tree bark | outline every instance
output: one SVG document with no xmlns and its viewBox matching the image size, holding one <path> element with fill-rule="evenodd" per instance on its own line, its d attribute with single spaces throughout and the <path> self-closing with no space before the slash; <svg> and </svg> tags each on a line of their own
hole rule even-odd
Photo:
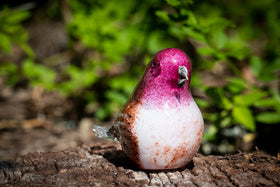
<svg viewBox="0 0 280 187">
<path fill-rule="evenodd" d="M 161 171 L 147 171 L 138 169 L 132 164 L 121 150 L 119 143 L 112 141 L 105 141 L 105 143 L 97 143 L 91 146 L 87 145 L 62 151 L 54 152 L 30 153 L 26 155 L 20 156 L 12 160 L 0 161 L 0 186 L 38 186 L 42 185 L 47 186 L 113 186 L 117 185 L 126 186 L 280 186 L 280 163 L 278 158 L 262 153 L 241 153 L 233 155 L 221 156 L 204 156 L 198 153 L 193 159 L 193 161 L 183 168 L 175 170 Z"/>
</svg>

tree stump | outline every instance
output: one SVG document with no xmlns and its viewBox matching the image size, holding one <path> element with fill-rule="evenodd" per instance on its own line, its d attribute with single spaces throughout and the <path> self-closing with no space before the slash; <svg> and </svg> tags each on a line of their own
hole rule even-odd
<svg viewBox="0 0 280 187">
<path fill-rule="evenodd" d="M 90 145 L 84 145 L 80 147 L 54 152 L 30 153 L 26 155 L 20 156 L 12 160 L 0 161 L 0 186 L 36 186 L 40 185 L 49 186 L 113 186 L 117 185 L 126 186 L 280 186 L 280 167 L 279 158 L 267 155 L 263 153 L 241 153 L 233 155 L 221 156 L 204 156 L 198 153 L 193 159 L 193 161 L 183 168 L 175 170 L 161 171 L 147 171 L 138 169 L 132 164 L 121 150 L 119 143 L 109 140 Z"/>
</svg>

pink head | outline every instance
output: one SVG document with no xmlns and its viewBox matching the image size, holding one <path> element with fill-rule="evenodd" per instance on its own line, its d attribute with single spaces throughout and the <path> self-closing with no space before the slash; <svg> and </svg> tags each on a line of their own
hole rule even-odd
<svg viewBox="0 0 280 187">
<path fill-rule="evenodd" d="M 137 95 L 141 97 L 142 104 L 151 107 L 155 107 L 161 108 L 162 106 L 175 107 L 181 104 L 186 104 L 192 97 L 189 88 L 190 81 L 191 75 L 191 66 L 190 61 L 186 54 L 182 51 L 178 49 L 173 48 L 169 48 L 161 51 L 157 53 L 149 63 L 143 76 L 141 81 L 136 90 Z"/>
</svg>

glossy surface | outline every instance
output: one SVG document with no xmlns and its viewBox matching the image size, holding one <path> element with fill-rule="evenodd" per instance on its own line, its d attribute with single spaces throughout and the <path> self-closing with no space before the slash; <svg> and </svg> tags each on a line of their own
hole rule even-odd
<svg viewBox="0 0 280 187">
<path fill-rule="evenodd" d="M 203 119 L 200 111 L 193 99 L 189 87 L 191 76 L 191 65 L 189 60 L 185 53 L 177 49 L 172 48 L 163 50 L 156 54 L 154 58 L 149 63 L 144 74 L 133 95 L 124 108 L 117 122 L 119 126 L 120 135 L 119 139 L 125 152 L 132 161 L 142 169 L 171 169 L 183 167 L 191 160 L 198 150 L 202 140 L 203 130 Z"/>
</svg>

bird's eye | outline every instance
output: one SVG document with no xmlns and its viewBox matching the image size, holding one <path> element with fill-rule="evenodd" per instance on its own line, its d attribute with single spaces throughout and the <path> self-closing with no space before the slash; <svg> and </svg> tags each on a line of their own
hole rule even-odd
<svg viewBox="0 0 280 187">
<path fill-rule="evenodd" d="M 158 77 L 156 76 L 160 75 L 161 71 L 160 62 L 159 60 L 155 58 L 155 59 L 152 60 L 151 65 L 151 73 L 154 77 Z"/>
</svg>

